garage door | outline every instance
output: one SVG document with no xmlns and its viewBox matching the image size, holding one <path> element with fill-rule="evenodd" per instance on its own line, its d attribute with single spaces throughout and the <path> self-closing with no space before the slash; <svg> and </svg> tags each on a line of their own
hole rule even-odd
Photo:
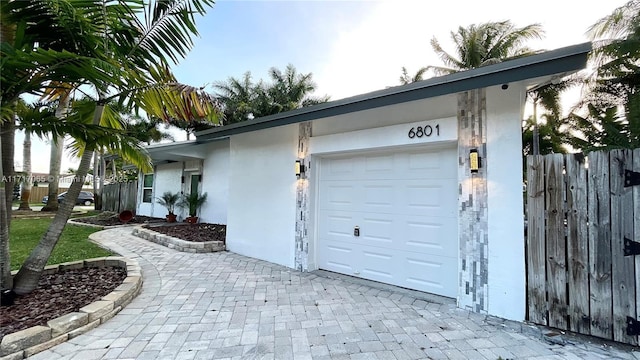
<svg viewBox="0 0 640 360">
<path fill-rule="evenodd" d="M 318 261 L 319 268 L 450 297 L 457 296 L 458 260 L 457 211 L 457 155 L 455 149 L 415 150 L 321 159 L 318 201 Z"/>
</svg>

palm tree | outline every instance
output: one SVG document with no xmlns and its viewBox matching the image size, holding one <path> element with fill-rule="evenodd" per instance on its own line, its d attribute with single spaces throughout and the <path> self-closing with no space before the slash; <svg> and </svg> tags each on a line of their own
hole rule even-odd
<svg viewBox="0 0 640 360">
<path fill-rule="evenodd" d="M 20 125 L 21 124 L 39 122 L 45 119 L 54 117 L 55 113 L 53 109 L 45 103 L 38 102 L 30 104 L 26 104 L 23 100 L 20 100 L 16 109 L 16 114 Z M 22 173 L 25 179 L 22 181 L 21 202 L 18 210 L 31 210 L 29 204 L 31 187 L 33 182 L 31 178 L 31 132 L 26 130 L 25 131 L 25 137 L 23 147 L 23 166 Z"/>
<path fill-rule="evenodd" d="M 295 67 L 289 63 L 284 72 L 274 67 L 269 70 L 270 82 L 267 83 L 261 80 L 257 83 L 252 82 L 251 72 L 246 72 L 240 80 L 232 77 L 223 82 L 219 82 L 214 85 L 217 91 L 217 97 L 220 101 L 224 110 L 224 125 L 248 120 L 325 102 L 329 100 L 328 96 L 320 97 L 313 97 L 309 95 L 316 89 L 311 73 L 305 74 L 298 73 Z"/>
<path fill-rule="evenodd" d="M 311 73 L 305 74 L 298 73 L 296 69 L 292 64 L 288 64 L 284 72 L 283 72 L 273 66 L 269 71 L 272 83 L 263 90 L 267 95 L 270 103 L 266 104 L 265 115 L 269 115 L 285 111 L 287 111 L 328 101 L 327 97 L 316 98 L 309 95 L 316 90 L 316 84 L 313 82 Z"/>
<path fill-rule="evenodd" d="M 598 21 L 588 30 L 592 39 L 599 40 L 592 54 L 597 67 L 594 78 L 590 79 L 589 86 L 589 92 L 583 103 L 587 105 L 588 117 L 598 117 L 594 113 L 609 114 L 610 108 L 619 106 L 624 109 L 624 115 L 620 117 L 620 121 L 628 123 L 625 136 L 630 140 L 625 147 L 633 147 L 640 143 L 640 0 L 632 0 Z M 620 147 L 621 143 L 611 143 L 610 145 Z"/>
<path fill-rule="evenodd" d="M 225 125 L 239 122 L 247 120 L 252 116 L 257 117 L 261 115 L 257 113 L 256 103 L 257 97 L 256 87 L 251 80 L 251 72 L 245 72 L 242 78 L 238 79 L 230 76 L 226 81 L 214 83 L 214 86 L 217 91 L 217 96 L 223 105 L 223 109 L 224 117 L 223 122 Z"/>
<path fill-rule="evenodd" d="M 399 79 L 401 85 L 405 85 L 419 81 L 423 80 L 424 74 L 428 71 L 428 67 L 422 67 L 412 76 L 410 76 L 406 67 L 402 67 L 402 74 Z"/>
<path fill-rule="evenodd" d="M 93 72 L 108 69 L 107 75 L 80 79 L 76 84 L 88 82 L 95 88 L 98 96 L 90 124 L 78 123 L 80 129 L 89 129 L 100 124 L 105 114 L 105 106 L 110 100 L 118 98 L 125 106 L 141 108 L 151 115 L 164 119 L 175 117 L 188 119 L 195 118 L 208 118 L 215 121 L 216 110 L 210 98 L 199 89 L 179 84 L 169 71 L 167 61 L 175 62 L 186 54 L 192 44 L 191 36 L 197 35 L 194 15 L 205 13 L 205 7 L 214 4 L 211 0 L 181 0 L 156 1 L 146 4 L 141 0 L 121 1 L 104 4 L 83 3 L 83 7 L 72 8 L 78 3 L 70 1 L 65 2 L 75 11 L 68 16 L 87 18 L 94 27 L 89 30 L 88 38 L 95 37 L 94 48 L 78 50 L 81 59 L 86 54 L 93 56 L 97 63 L 107 63 L 110 67 L 94 68 Z M 64 227 L 82 186 L 82 182 L 73 182 L 68 191 L 69 201 L 64 201 L 49 228 L 39 243 L 29 256 L 14 279 L 14 291 L 19 294 L 30 292 L 35 288 L 43 268 Z M 113 142 L 114 136 L 94 139 L 74 132 L 84 144 L 77 174 L 82 179 L 89 169 L 94 150 L 102 146 L 107 146 L 138 160 L 145 157 L 138 147 L 133 147 L 131 142 Z M 98 126 L 109 131 L 104 135 L 122 136 L 123 132 L 115 128 Z M 38 3 L 50 3 L 54 1 L 42 1 Z M 46 12 L 40 16 L 49 16 Z"/>
<path fill-rule="evenodd" d="M 570 114 L 569 119 L 574 128 L 578 134 L 570 139 L 570 144 L 574 147 L 581 150 L 586 153 L 597 150 L 609 150 L 625 148 L 640 148 L 640 140 L 633 135 L 632 124 L 620 115 L 616 106 L 605 108 L 590 103 L 586 105 L 588 112 L 585 116 L 581 116 L 575 113 Z"/>
<path fill-rule="evenodd" d="M 49 178 L 47 203 L 42 207 L 41 211 L 49 211 L 54 212 L 58 210 L 59 204 L 57 197 L 59 192 L 59 179 L 61 171 L 61 166 L 64 149 L 64 136 L 58 137 L 52 137 L 50 147 Z M 67 110 L 70 103 L 70 93 L 67 91 L 63 91 L 59 98 L 58 104 L 54 115 L 56 119 L 61 120 L 67 115 Z"/>
<path fill-rule="evenodd" d="M 526 41 L 541 38 L 544 33 L 540 24 L 533 24 L 518 28 L 509 21 L 483 23 L 478 25 L 474 24 L 467 27 L 459 27 L 457 32 L 451 32 L 451 38 L 455 46 L 455 55 L 449 53 L 443 49 L 439 41 L 434 37 L 431 41 L 432 48 L 440 58 L 445 66 L 428 66 L 439 75 L 453 73 L 458 71 L 476 68 L 515 58 L 532 54 L 536 52 L 525 46 Z"/>
<path fill-rule="evenodd" d="M 533 103 L 533 115 L 525 121 L 523 128 L 523 155 L 534 155 L 554 153 L 566 153 L 567 149 L 564 146 L 570 137 L 567 131 L 569 127 L 567 119 L 563 118 L 560 99 L 560 95 L 566 90 L 579 84 L 580 82 L 578 78 L 572 77 L 558 82 L 554 82 L 529 90 L 527 94 Z M 546 111 L 539 117 L 538 114 L 539 106 Z M 543 118 L 545 120 L 541 125 L 538 118 Z"/>
</svg>

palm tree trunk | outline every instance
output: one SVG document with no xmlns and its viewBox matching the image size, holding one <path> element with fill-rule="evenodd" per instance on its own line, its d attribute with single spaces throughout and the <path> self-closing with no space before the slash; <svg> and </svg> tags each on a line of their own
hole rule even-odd
<svg viewBox="0 0 640 360">
<path fill-rule="evenodd" d="M 105 172 L 105 166 L 104 155 L 102 151 L 97 151 L 95 152 L 97 160 L 98 172 L 99 176 L 98 178 L 97 187 L 94 181 L 94 205 L 95 210 L 103 210 L 102 201 L 102 196 L 104 184 Z M 96 172 L 96 168 L 94 166 L 94 173 Z"/>
<path fill-rule="evenodd" d="M 0 289 L 8 289 L 12 288 L 11 266 L 9 248 L 9 232 L 11 204 L 7 205 L 6 188 L 9 184 L 3 181 L 5 176 L 3 164 L 5 158 L 4 149 L 6 140 L 9 140 L 8 137 L 0 136 L 0 165 Z M 13 44 L 15 35 L 15 25 L 4 22 L 0 22 L 0 41 Z M 13 148 L 13 140 L 11 140 L 11 147 Z M 11 166 L 13 166 L 13 159 L 11 159 Z M 13 190 L 12 186 L 9 186 L 9 190 Z M 0 291 L 0 300 L 2 295 Z M 12 196 L 8 198 L 13 199 Z"/>
<path fill-rule="evenodd" d="M 7 226 L 9 229 L 11 218 L 11 213 L 13 198 L 13 191 L 15 182 L 14 161 L 15 123 L 13 119 L 4 122 L 0 127 L 0 137 L 2 137 L 2 160 L 5 179 L 1 179 L 5 184 L 5 196 L 6 210 L 8 214 L 6 221 Z"/>
<path fill-rule="evenodd" d="M 59 181 L 64 145 L 64 137 L 53 139 L 51 147 L 48 195 L 47 204 L 42 209 L 42 211 L 57 211 L 60 205 L 58 202 L 57 198 L 59 191 Z M 66 110 L 69 104 L 69 93 L 62 95 L 57 109 L 55 113 L 56 118 L 61 119 L 65 116 Z"/>
<path fill-rule="evenodd" d="M 21 202 L 18 210 L 32 211 L 29 204 L 31 188 L 32 188 L 31 158 L 31 137 L 29 131 L 25 131 L 25 137 L 23 145 L 23 171 L 25 178 L 22 183 Z"/>
<path fill-rule="evenodd" d="M 10 216 L 6 206 L 5 181 L 0 181 L 0 289 L 8 289 L 12 288 L 11 266 L 9 248 L 9 222 Z M 2 162 L 0 160 L 0 180 L 4 177 Z M 0 158 L 2 158 L 3 139 L 0 136 Z M 0 300 L 2 295 L 0 294 Z"/>
<path fill-rule="evenodd" d="M 83 186 L 84 181 L 74 181 L 70 187 L 61 206 L 47 230 L 38 244 L 25 261 L 14 279 L 14 291 L 19 295 L 26 294 L 36 289 L 43 270 L 72 212 L 75 203 Z M 88 173 L 93 155 L 93 145 L 87 142 L 76 174 L 78 179 L 84 179 Z M 93 124 L 98 125 L 102 116 L 104 109 L 104 105 L 98 104 L 94 113 Z"/>
<path fill-rule="evenodd" d="M 94 199 L 94 209 L 98 211 L 98 205 L 95 199 L 95 194 L 97 194 L 99 170 L 98 163 L 98 159 L 99 153 L 98 151 L 94 151 L 93 160 L 93 167 L 92 165 L 93 170 L 92 183 L 93 187 Z"/>
</svg>

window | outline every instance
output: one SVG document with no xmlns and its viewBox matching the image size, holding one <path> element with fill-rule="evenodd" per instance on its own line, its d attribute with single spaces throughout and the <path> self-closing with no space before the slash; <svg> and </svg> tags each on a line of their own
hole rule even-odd
<svg viewBox="0 0 640 360">
<path fill-rule="evenodd" d="M 143 179 L 143 190 L 142 199 L 143 203 L 151 203 L 152 201 L 153 176 L 153 174 L 144 174 Z"/>
</svg>

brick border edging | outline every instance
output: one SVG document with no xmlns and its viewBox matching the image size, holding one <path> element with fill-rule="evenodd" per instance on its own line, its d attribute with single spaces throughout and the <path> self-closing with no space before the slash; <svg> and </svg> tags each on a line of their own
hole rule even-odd
<svg viewBox="0 0 640 360">
<path fill-rule="evenodd" d="M 102 229 L 105 230 L 116 228 L 125 227 L 130 227 L 135 226 L 140 224 L 133 224 L 126 223 L 128 224 L 112 225 L 106 226 L 75 221 L 75 219 L 88 218 L 93 217 L 91 216 L 87 217 L 82 217 L 78 218 L 70 219 L 66 222 L 69 224 L 84 226 Z"/>
<path fill-rule="evenodd" d="M 225 243 L 221 241 L 217 241 L 195 242 L 187 241 L 163 234 L 159 233 L 147 228 L 143 228 L 141 225 L 133 229 L 132 235 L 136 236 L 141 238 L 178 251 L 192 253 L 209 253 L 223 251 L 225 250 Z"/>
<path fill-rule="evenodd" d="M 122 284 L 99 300 L 82 307 L 78 312 L 73 312 L 48 321 L 46 326 L 36 326 L 5 335 L 0 344 L 0 360 L 16 360 L 28 357 L 78 336 L 100 325 L 114 316 L 140 293 L 143 281 L 141 270 L 137 260 L 114 256 L 89 259 L 46 266 L 42 274 L 53 274 L 59 271 L 91 267 L 103 267 L 112 266 L 126 269 L 127 275 Z"/>
</svg>

